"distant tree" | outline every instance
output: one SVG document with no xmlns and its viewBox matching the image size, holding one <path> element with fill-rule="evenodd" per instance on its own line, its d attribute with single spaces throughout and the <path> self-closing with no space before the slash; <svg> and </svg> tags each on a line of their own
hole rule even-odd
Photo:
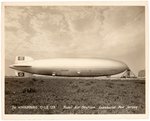
<svg viewBox="0 0 150 121">
<path fill-rule="evenodd" d="M 145 70 L 140 70 L 138 73 L 138 77 L 145 77 Z"/>
</svg>

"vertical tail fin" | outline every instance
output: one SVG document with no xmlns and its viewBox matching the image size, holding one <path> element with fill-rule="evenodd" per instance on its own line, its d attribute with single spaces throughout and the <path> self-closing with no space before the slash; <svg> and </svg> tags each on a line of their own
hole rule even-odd
<svg viewBox="0 0 150 121">
<path fill-rule="evenodd" d="M 29 61 L 33 60 L 33 58 L 26 56 L 16 56 L 15 61 L 16 65 L 17 63 L 21 63 L 25 61 Z M 27 75 L 29 75 L 29 74 L 24 72 L 15 70 L 15 75 L 19 77 L 23 77 Z"/>
<path fill-rule="evenodd" d="M 15 61 L 15 63 L 20 63 L 24 61 L 29 61 L 33 60 L 33 58 L 26 56 L 16 56 Z"/>
<path fill-rule="evenodd" d="M 15 75 L 19 77 L 24 77 L 25 76 L 25 72 L 15 70 Z"/>
</svg>

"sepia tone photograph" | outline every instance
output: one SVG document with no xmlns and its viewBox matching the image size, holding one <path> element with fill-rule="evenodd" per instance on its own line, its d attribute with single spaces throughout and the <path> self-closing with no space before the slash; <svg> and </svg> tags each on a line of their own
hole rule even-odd
<svg viewBox="0 0 150 121">
<path fill-rule="evenodd" d="M 146 17 L 144 5 L 117 6 L 109 5 L 52 5 L 10 5 L 4 4 L 4 41 L 4 70 L 4 114 L 45 114 L 49 115 L 54 114 L 126 114 L 146 114 L 146 53 L 146 42 L 145 29 L 146 25 L 145 20 Z"/>
</svg>

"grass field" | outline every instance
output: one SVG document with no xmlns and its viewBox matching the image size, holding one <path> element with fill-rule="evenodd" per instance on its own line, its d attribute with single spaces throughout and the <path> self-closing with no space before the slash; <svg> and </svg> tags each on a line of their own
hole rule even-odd
<svg viewBox="0 0 150 121">
<path fill-rule="evenodd" d="M 145 79 L 136 79 L 138 78 L 132 79 L 110 79 L 108 78 L 104 79 L 96 77 L 97 78 L 90 77 L 86 78 L 82 78 L 76 77 L 77 78 L 65 77 L 33 77 L 29 78 L 29 77 L 24 78 L 10 77 L 5 77 L 5 113 L 8 114 L 141 114 L 145 113 Z"/>
</svg>

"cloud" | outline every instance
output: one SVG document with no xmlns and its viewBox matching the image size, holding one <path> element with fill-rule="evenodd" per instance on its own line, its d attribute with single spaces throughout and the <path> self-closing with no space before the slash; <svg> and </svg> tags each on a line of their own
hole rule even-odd
<svg viewBox="0 0 150 121">
<path fill-rule="evenodd" d="M 5 8 L 5 43 L 6 47 L 5 51 L 6 63 L 6 73 L 11 75 L 13 72 L 12 70 L 8 69 L 8 65 L 13 63 L 13 59 L 18 55 L 27 55 L 32 57 L 36 59 L 44 58 L 59 57 L 102 57 L 118 59 L 124 61 L 130 65 L 136 72 L 144 67 L 144 62 L 145 60 L 143 56 L 145 53 L 145 24 L 144 13 L 145 15 L 144 7 L 122 6 L 66 6 L 19 6 L 21 7 L 14 6 L 10 6 Z M 135 65 L 134 63 L 137 56 L 139 57 Z M 139 63 L 139 66 L 136 64 Z"/>
</svg>

